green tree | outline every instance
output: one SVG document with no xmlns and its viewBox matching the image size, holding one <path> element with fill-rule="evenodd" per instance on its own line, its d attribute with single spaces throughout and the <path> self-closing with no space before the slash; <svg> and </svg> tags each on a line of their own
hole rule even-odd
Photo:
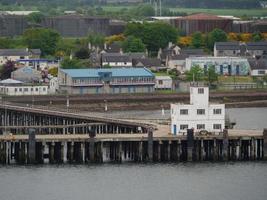
<svg viewBox="0 0 267 200">
<path fill-rule="evenodd" d="M 210 66 L 207 71 L 205 75 L 205 79 L 209 84 L 210 85 L 217 81 L 218 81 L 218 74 L 216 72 L 214 67 Z"/>
<path fill-rule="evenodd" d="M 65 57 L 61 62 L 60 64 L 61 68 L 66 69 L 74 69 L 87 68 L 91 66 L 89 62 L 90 61 L 84 60 L 80 60 L 76 58 L 74 58 L 70 59 L 69 57 Z"/>
<path fill-rule="evenodd" d="M 213 49 L 215 42 L 223 42 L 227 41 L 227 35 L 223 30 L 219 29 L 215 28 L 217 29 L 215 29 L 208 34 L 208 48 Z"/>
<path fill-rule="evenodd" d="M 79 59 L 89 59 L 90 54 L 88 48 L 83 47 L 79 49 L 75 52 L 75 57 Z"/>
<path fill-rule="evenodd" d="M 196 65 L 197 66 L 193 66 L 189 71 L 186 71 L 186 80 L 189 81 L 203 81 L 204 79 L 204 71 L 200 66 Z"/>
<path fill-rule="evenodd" d="M 254 42 L 258 42 L 263 40 L 263 38 L 260 32 L 256 32 L 252 34 L 252 41 Z"/>
<path fill-rule="evenodd" d="M 53 30 L 44 28 L 36 28 L 34 29 L 30 29 L 26 30 L 23 34 L 23 38 L 28 47 L 34 49 L 39 49 L 42 51 L 42 55 L 44 56 L 49 55 L 54 55 L 55 51 L 57 47 L 57 44 L 60 39 L 60 34 L 57 32 Z"/>
<path fill-rule="evenodd" d="M 133 16 L 143 16 L 147 17 L 150 16 L 154 16 L 155 12 L 154 14 L 154 8 L 149 4 L 142 4 L 138 5 L 139 6 L 133 8 L 130 10 L 130 14 Z"/>
<path fill-rule="evenodd" d="M 124 52 L 144 52 L 145 50 L 145 46 L 140 38 L 137 38 L 133 36 L 130 36 L 126 38 L 126 40 L 122 43 L 122 47 Z"/>
<path fill-rule="evenodd" d="M 126 27 L 125 34 L 127 36 L 133 36 L 137 38 L 140 38 L 150 52 L 155 54 L 159 49 L 160 48 L 165 48 L 168 44 L 169 42 L 176 43 L 178 35 L 178 33 L 176 29 L 170 25 L 166 23 L 161 22 L 157 22 L 155 23 L 150 23 L 140 24 L 136 23 L 130 24 Z"/>
<path fill-rule="evenodd" d="M 45 16 L 40 12 L 34 12 L 30 14 L 27 16 L 27 19 L 29 22 L 38 24 L 41 23 L 41 22 L 44 18 Z"/>
<path fill-rule="evenodd" d="M 192 36 L 192 46 L 195 48 L 200 48 L 201 47 L 203 43 L 203 39 L 202 34 L 201 32 L 195 32 Z"/>
<path fill-rule="evenodd" d="M 92 43 L 90 44 L 96 46 L 100 46 L 104 44 L 105 40 L 105 37 L 103 35 L 99 34 L 89 34 L 87 38 L 87 42 L 88 42 Z"/>
</svg>

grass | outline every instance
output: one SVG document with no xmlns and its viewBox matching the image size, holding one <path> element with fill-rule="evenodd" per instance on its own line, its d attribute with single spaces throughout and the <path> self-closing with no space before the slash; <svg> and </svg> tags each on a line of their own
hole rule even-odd
<svg viewBox="0 0 267 200">
<path fill-rule="evenodd" d="M 202 12 L 219 15 L 227 15 L 240 16 L 238 17 L 245 16 L 251 17 L 255 16 L 259 17 L 260 16 L 266 16 L 267 14 L 267 9 L 212 9 L 194 8 L 170 8 L 171 11 L 180 12 L 184 12 L 188 14 L 196 13 L 198 12 Z"/>
<path fill-rule="evenodd" d="M 219 76 L 218 81 L 221 83 L 234 83 L 232 82 L 241 83 L 251 83 L 253 82 L 253 78 L 249 76 Z"/>
<path fill-rule="evenodd" d="M 256 9 L 214 9 L 194 8 L 181 8 L 175 7 L 177 8 L 170 8 L 171 11 L 176 12 L 186 13 L 189 14 L 202 12 L 207 13 L 219 15 L 231 15 L 239 17 L 245 16 L 250 17 L 254 17 L 266 16 L 267 14 L 267 9 L 262 8 Z M 102 6 L 103 10 L 111 12 L 117 12 L 122 10 L 123 9 L 129 9 L 133 7 L 134 6 Z"/>
</svg>

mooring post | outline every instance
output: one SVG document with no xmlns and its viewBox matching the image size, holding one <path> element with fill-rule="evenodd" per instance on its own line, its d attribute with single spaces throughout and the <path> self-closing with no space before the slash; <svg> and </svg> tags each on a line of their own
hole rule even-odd
<svg viewBox="0 0 267 200">
<path fill-rule="evenodd" d="M 151 128 L 148 133 L 148 161 L 151 162 L 153 161 L 153 131 Z"/>
<path fill-rule="evenodd" d="M 36 161 L 36 136 L 35 138 L 36 133 L 35 129 L 30 128 L 28 132 L 29 132 L 29 140 L 28 155 L 28 163 L 30 164 L 34 164 Z"/>
<path fill-rule="evenodd" d="M 95 139 L 96 133 L 94 128 L 91 128 L 89 131 L 89 158 L 90 162 L 95 162 Z"/>
<path fill-rule="evenodd" d="M 187 129 L 187 160 L 189 161 L 193 161 L 193 153 L 194 137 L 194 130 L 192 129 Z"/>
<path fill-rule="evenodd" d="M 228 160 L 228 147 L 229 143 L 228 136 L 228 131 L 229 130 L 225 129 L 223 131 L 223 160 L 226 161 Z"/>
<path fill-rule="evenodd" d="M 265 130 L 264 128 L 263 135 L 263 140 L 264 138 L 263 143 L 263 156 L 264 160 L 267 160 L 267 127 Z"/>
</svg>

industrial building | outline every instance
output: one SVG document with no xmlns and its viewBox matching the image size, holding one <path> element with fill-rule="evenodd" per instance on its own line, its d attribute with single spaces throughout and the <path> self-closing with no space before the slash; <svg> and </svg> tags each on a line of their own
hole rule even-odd
<svg viewBox="0 0 267 200">
<path fill-rule="evenodd" d="M 183 32 L 187 35 L 191 35 L 195 32 L 199 31 L 203 33 L 207 33 L 210 32 L 216 28 L 222 29 L 226 32 L 231 32 L 232 30 L 233 23 L 233 19 L 229 18 L 221 17 L 214 15 L 203 13 L 198 13 L 200 14 L 195 14 L 175 19 L 175 27 L 182 31 Z"/>
<path fill-rule="evenodd" d="M 200 87 L 194 86 L 190 88 L 190 104 L 171 104 L 171 130 L 172 134 L 176 135 L 185 133 L 189 129 L 193 128 L 195 132 L 205 131 L 212 132 L 222 132 L 225 126 L 225 104 L 213 104 L 209 103 L 209 87 Z"/>
<path fill-rule="evenodd" d="M 207 71 L 209 67 L 214 67 L 215 70 L 217 74 L 224 75 L 249 75 L 250 67 L 248 60 L 246 58 L 234 57 L 188 57 L 190 58 L 186 58 L 186 64 L 185 71 L 189 71 L 192 67 L 197 66 L 201 67 L 205 71 Z"/>
<path fill-rule="evenodd" d="M 149 70 L 145 68 L 116 68 L 112 69 L 108 68 L 103 68 L 101 69 L 60 69 L 58 75 L 59 87 L 59 91 L 63 93 L 74 94 L 96 94 L 100 93 L 104 94 L 115 93 L 146 93 L 153 92 L 155 88 L 155 77 L 153 73 Z"/>
</svg>

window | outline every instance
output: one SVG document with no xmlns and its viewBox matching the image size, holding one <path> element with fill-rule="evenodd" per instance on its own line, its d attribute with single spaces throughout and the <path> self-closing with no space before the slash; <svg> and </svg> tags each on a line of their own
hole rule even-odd
<svg viewBox="0 0 267 200">
<path fill-rule="evenodd" d="M 24 88 L 24 92 L 28 92 L 28 88 Z"/>
<path fill-rule="evenodd" d="M 35 91 L 38 91 L 38 88 L 35 88 Z"/>
<path fill-rule="evenodd" d="M 205 109 L 197 109 L 197 115 L 205 115 Z"/>
<path fill-rule="evenodd" d="M 197 124 L 197 129 L 200 130 L 205 129 L 205 124 Z"/>
<path fill-rule="evenodd" d="M 181 124 L 180 127 L 181 130 L 188 129 L 188 125 L 186 124 Z"/>
<path fill-rule="evenodd" d="M 163 80 L 159 80 L 158 82 L 160 86 L 161 85 L 163 84 Z"/>
<path fill-rule="evenodd" d="M 221 113 L 221 109 L 213 109 L 213 114 L 216 115 L 220 115 Z"/>
<path fill-rule="evenodd" d="M 33 88 L 31 88 L 31 91 L 33 91 Z"/>
<path fill-rule="evenodd" d="M 22 92 L 22 88 L 19 88 L 19 91 Z"/>
<path fill-rule="evenodd" d="M 204 88 L 198 88 L 198 94 L 204 94 Z"/>
<path fill-rule="evenodd" d="M 180 111 L 180 115 L 188 115 L 188 110 L 186 109 L 181 109 Z"/>
<path fill-rule="evenodd" d="M 15 88 L 15 92 L 17 92 L 17 88 Z"/>
<path fill-rule="evenodd" d="M 46 91 L 46 88 L 43 88 L 43 91 Z"/>
<path fill-rule="evenodd" d="M 221 129 L 221 127 L 222 129 L 221 124 L 213 124 L 213 129 Z"/>
<path fill-rule="evenodd" d="M 263 70 L 258 70 L 258 74 L 260 75 L 264 75 L 265 73 L 265 71 Z"/>
</svg>

